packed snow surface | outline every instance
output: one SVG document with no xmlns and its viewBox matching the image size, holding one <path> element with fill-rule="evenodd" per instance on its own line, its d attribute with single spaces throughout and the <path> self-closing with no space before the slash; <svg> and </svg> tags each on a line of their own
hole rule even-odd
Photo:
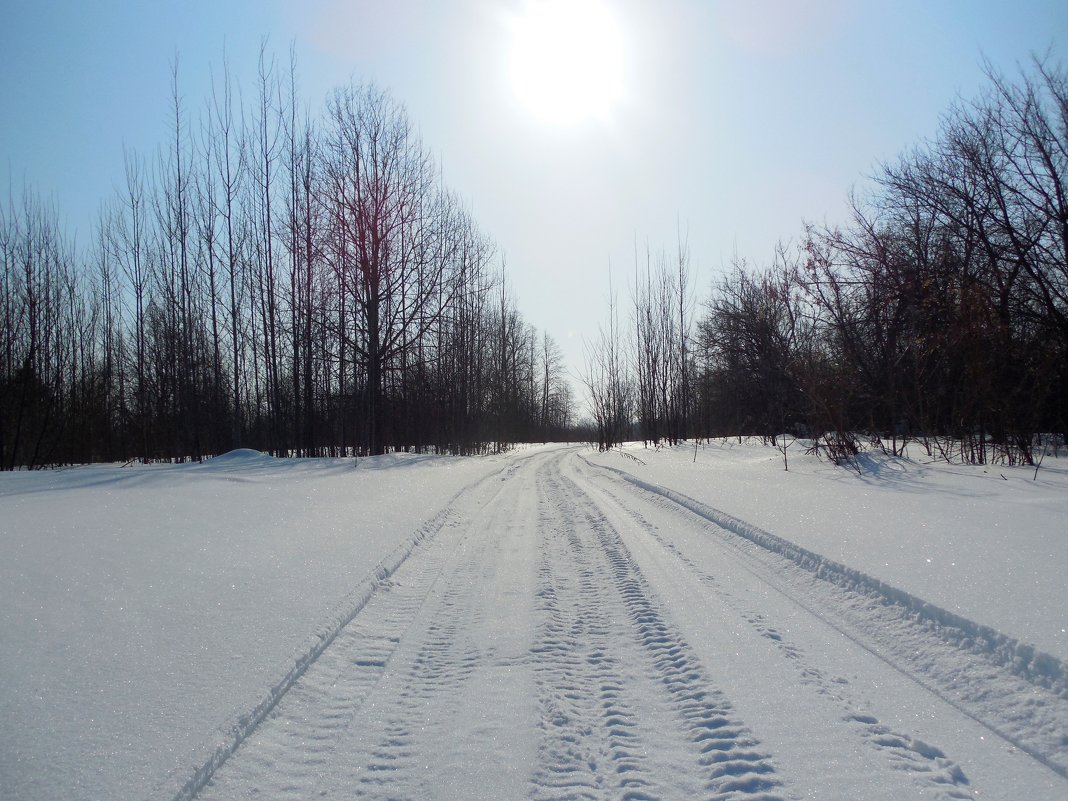
<svg viewBox="0 0 1068 801">
<path fill-rule="evenodd" d="M 789 474 L 766 447 L 719 443 L 697 447 L 604 453 L 577 447 L 532 448 L 496 457 L 455 459 L 398 454 L 371 460 L 282 460 L 240 450 L 198 466 L 97 468 L 0 475 L 0 799 L 505 798 L 737 799 L 1068 798 L 1068 686 L 1064 642 L 1068 473 L 1052 458 L 1038 474 L 868 458 L 859 474 L 792 453 Z"/>
</svg>

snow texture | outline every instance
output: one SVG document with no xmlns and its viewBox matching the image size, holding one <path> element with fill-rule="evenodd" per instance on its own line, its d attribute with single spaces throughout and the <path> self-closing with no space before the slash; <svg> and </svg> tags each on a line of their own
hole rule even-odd
<svg viewBox="0 0 1068 801">
<path fill-rule="evenodd" d="M 1031 485 L 1016 471 L 989 481 L 980 471 L 874 460 L 860 476 L 792 455 L 790 474 L 764 448 L 718 445 L 695 449 L 627 450 L 632 458 L 552 445 L 479 460 L 396 455 L 373 460 L 278 460 L 247 450 L 184 467 L 102 467 L 0 476 L 0 638 L 0 798 L 6 799 L 503 798 L 553 799 L 1060 798 L 1068 796 L 1068 694 L 1056 623 L 1064 624 L 1062 533 L 1068 481 L 1056 462 Z M 942 568 L 914 576 L 891 554 L 939 554 Z M 998 570 L 1034 578 L 1027 603 L 1016 602 Z M 969 534 L 969 526 L 1014 521 L 1014 540 Z M 862 509 L 868 527 L 857 527 L 846 510 Z M 965 583 L 986 580 L 988 599 Z"/>
</svg>

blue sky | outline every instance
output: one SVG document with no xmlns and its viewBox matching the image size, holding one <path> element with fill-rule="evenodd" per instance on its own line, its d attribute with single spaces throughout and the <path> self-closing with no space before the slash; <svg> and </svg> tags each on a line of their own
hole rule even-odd
<svg viewBox="0 0 1068 801">
<path fill-rule="evenodd" d="M 576 372 L 583 366 L 582 338 L 593 338 L 606 309 L 609 267 L 622 294 L 633 268 L 634 245 L 673 249 L 679 223 L 688 236 L 700 296 L 737 254 L 756 264 L 768 261 L 778 240 L 798 237 L 804 220 L 834 222 L 842 217 L 846 195 L 878 166 L 936 132 L 939 118 L 957 97 L 973 97 L 984 85 L 982 58 L 1010 74 L 1037 51 L 1065 60 L 1068 3 L 1063 0 L 812 0 L 666 0 L 604 0 L 619 31 L 624 95 L 608 117 L 563 127 L 546 124 L 525 107 L 509 77 L 510 25 L 527 0 L 455 0 L 450 2 L 234 1 L 70 2 L 7 0 L 0 32 L 0 191 L 19 190 L 25 181 L 52 200 L 83 243 L 100 204 L 122 179 L 123 146 L 149 154 L 169 135 L 170 65 L 178 54 L 180 91 L 193 121 L 210 94 L 210 70 L 220 71 L 225 51 L 236 79 L 251 91 L 262 37 L 283 63 L 294 43 L 303 97 L 315 113 L 330 90 L 353 78 L 385 85 L 402 101 L 441 165 L 445 182 L 467 200 L 482 228 L 497 241 L 526 319 L 557 338 Z"/>
</svg>

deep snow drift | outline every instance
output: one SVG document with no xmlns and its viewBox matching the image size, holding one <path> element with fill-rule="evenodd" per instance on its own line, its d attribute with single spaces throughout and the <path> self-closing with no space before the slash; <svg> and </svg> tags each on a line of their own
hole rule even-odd
<svg viewBox="0 0 1068 801">
<path fill-rule="evenodd" d="M 1053 458 L 1039 471 L 965 468 L 870 457 L 859 474 L 792 453 L 789 474 L 770 448 L 718 442 L 695 448 L 596 453 L 580 448 L 534 448 L 498 457 L 459 459 L 398 455 L 363 461 L 278 460 L 247 451 L 181 467 L 97 467 L 0 477 L 0 799 L 409 797 L 872 798 L 1059 797 L 1068 785 L 1068 704 L 1036 657 L 1017 642 L 1018 664 L 998 662 L 995 646 L 948 641 L 933 611 L 893 603 L 899 590 L 1012 639 L 1065 659 L 1068 471 Z"/>
</svg>

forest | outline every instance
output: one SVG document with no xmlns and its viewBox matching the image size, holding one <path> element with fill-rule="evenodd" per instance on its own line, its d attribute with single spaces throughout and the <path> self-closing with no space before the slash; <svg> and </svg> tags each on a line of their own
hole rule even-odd
<svg viewBox="0 0 1068 801">
<path fill-rule="evenodd" d="M 786 452 L 796 437 L 839 464 L 871 444 L 898 456 L 908 442 L 919 442 L 931 457 L 974 463 L 1032 464 L 1047 441 L 1065 442 L 1068 420 L 1068 75 L 1047 58 L 1036 58 L 1014 81 L 987 68 L 988 89 L 978 100 L 960 101 L 944 115 L 938 135 L 880 168 L 867 191 L 851 195 L 851 220 L 840 226 L 807 225 L 798 243 L 780 246 L 770 263 L 758 267 L 739 259 L 713 287 L 697 313 L 686 244 L 681 236 L 676 256 L 636 258 L 629 305 L 625 309 L 613 295 L 609 317 L 588 352 L 586 375 L 599 442 L 605 448 L 627 439 L 674 443 L 689 437 L 753 435 Z"/>
<path fill-rule="evenodd" d="M 574 423 L 573 399 L 557 344 L 524 321 L 498 262 L 496 248 L 455 194 L 442 184 L 437 166 L 401 104 L 380 87 L 354 84 L 336 90 L 317 117 L 302 111 L 293 56 L 285 70 L 264 49 L 260 56 L 253 102 L 241 107 L 228 68 L 210 88 L 210 100 L 195 115 L 182 103 L 177 66 L 173 66 L 171 140 L 152 157 L 126 151 L 123 187 L 103 205 L 90 247 L 77 251 L 57 223 L 57 212 L 28 189 L 0 213 L 0 315 L 0 464 L 5 469 L 103 461 L 197 459 L 243 446 L 293 456 L 378 454 L 397 448 L 460 454 L 496 449 L 517 441 L 563 439 Z"/>
<path fill-rule="evenodd" d="M 1036 58 L 1012 80 L 987 68 L 988 90 L 947 110 L 937 135 L 882 167 L 851 199 L 851 219 L 840 225 L 810 225 L 763 266 L 739 258 L 700 302 L 684 235 L 673 255 L 636 252 L 627 303 L 612 293 L 608 318 L 588 348 L 583 378 L 590 408 L 580 415 L 558 345 L 521 316 L 496 246 L 448 186 L 401 103 L 372 83 L 338 88 L 314 117 L 298 96 L 295 59 L 284 68 L 262 51 L 252 101 L 241 105 L 227 69 L 210 87 L 209 99 L 195 115 L 182 102 L 173 68 L 171 138 L 154 156 L 125 152 L 123 187 L 104 202 L 89 246 L 77 249 L 58 224 L 56 210 L 27 189 L 0 209 L 0 468 L 15 469 L 101 461 L 185 461 L 244 447 L 290 456 L 379 454 L 394 449 L 466 454 L 499 450 L 517 442 L 585 438 L 607 448 L 629 439 L 672 444 L 695 438 L 756 435 L 785 452 L 797 438 L 836 463 L 848 461 L 869 444 L 899 455 L 908 442 L 920 442 L 932 457 L 969 462 L 1033 463 L 1045 439 L 1068 435 L 1068 74 L 1048 58 Z"/>
</svg>

